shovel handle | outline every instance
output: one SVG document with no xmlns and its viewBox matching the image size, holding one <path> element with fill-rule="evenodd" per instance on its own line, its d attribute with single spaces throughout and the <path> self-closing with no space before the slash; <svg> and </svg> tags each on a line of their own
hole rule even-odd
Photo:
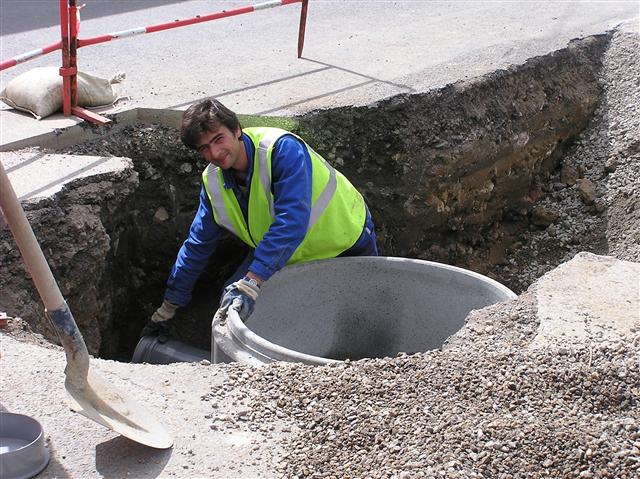
<svg viewBox="0 0 640 479">
<path fill-rule="evenodd" d="M 46 315 L 53 325 L 65 350 L 67 361 L 67 380 L 72 382 L 76 387 L 80 387 L 85 383 L 89 366 L 89 358 L 86 346 L 69 308 L 64 299 L 18 199 L 1 162 L 0 163 L 0 207 L 30 273 L 37 290 L 45 306 Z"/>
</svg>

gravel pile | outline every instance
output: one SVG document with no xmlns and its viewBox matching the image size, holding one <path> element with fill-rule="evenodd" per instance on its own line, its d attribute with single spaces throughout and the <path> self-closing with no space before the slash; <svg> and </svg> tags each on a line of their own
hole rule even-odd
<svg viewBox="0 0 640 479">
<path fill-rule="evenodd" d="M 637 33 L 620 31 L 615 33 L 604 56 L 601 77 L 603 97 L 590 124 L 579 136 L 563 157 L 561 166 L 551 178 L 540 186 L 541 199 L 534 210 L 533 221 L 537 226 L 522 235 L 517 245 L 511 252 L 506 265 L 496 268 L 495 274 L 517 291 L 523 291 L 538 278 L 561 263 L 567 261 L 581 251 L 610 255 L 623 260 L 640 261 L 640 80 L 639 41 Z"/>
<path fill-rule="evenodd" d="M 284 447 L 287 453 L 274 467 L 283 477 L 388 478 L 440 477 L 455 478 L 639 478 L 640 471 L 640 329 L 624 342 L 594 344 L 578 349 L 525 349 L 537 326 L 530 296 L 525 294 L 507 310 L 497 306 L 477 314 L 463 336 L 442 350 L 393 358 L 363 360 L 324 367 L 279 363 L 236 375 L 232 385 L 251 400 L 243 414 L 248 423 L 265 424 L 288 417 L 294 436 Z"/>
</svg>

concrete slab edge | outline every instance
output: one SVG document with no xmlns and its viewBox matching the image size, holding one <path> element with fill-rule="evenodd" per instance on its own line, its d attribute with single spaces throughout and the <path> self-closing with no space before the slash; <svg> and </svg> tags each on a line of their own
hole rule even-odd
<svg viewBox="0 0 640 479">
<path fill-rule="evenodd" d="M 182 111 L 178 110 L 146 108 L 136 108 L 107 116 L 113 121 L 108 126 L 95 126 L 86 122 L 60 129 L 56 129 L 49 133 L 41 134 L 0 145 L 0 152 L 12 151 L 32 147 L 59 149 L 74 144 L 90 141 L 118 131 L 137 122 L 156 123 L 170 127 L 178 128 L 182 117 Z"/>
</svg>

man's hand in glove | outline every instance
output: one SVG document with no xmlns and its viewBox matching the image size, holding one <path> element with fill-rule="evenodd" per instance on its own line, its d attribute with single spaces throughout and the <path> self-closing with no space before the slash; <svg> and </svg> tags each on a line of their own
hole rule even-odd
<svg viewBox="0 0 640 479">
<path fill-rule="evenodd" d="M 253 311 L 257 299 L 259 294 L 260 288 L 256 280 L 245 276 L 244 278 L 230 285 L 225 288 L 223 298 L 221 302 L 221 309 L 226 311 L 229 307 L 233 307 L 238 313 L 244 323 Z"/>
<path fill-rule="evenodd" d="M 170 321 L 174 316 L 178 306 L 169 302 L 165 299 L 162 304 L 152 316 L 151 319 L 143 329 L 140 336 L 157 336 L 160 343 L 163 343 L 167 341 L 169 336 L 169 325 Z"/>
</svg>

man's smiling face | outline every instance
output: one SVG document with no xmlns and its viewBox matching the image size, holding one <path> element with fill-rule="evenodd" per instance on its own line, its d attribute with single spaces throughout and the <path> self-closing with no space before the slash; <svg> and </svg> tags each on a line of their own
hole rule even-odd
<svg viewBox="0 0 640 479">
<path fill-rule="evenodd" d="M 220 124 L 212 130 L 205 132 L 200 136 L 196 149 L 206 161 L 225 170 L 232 168 L 242 171 L 246 168 L 246 164 L 244 146 L 241 136 L 240 127 L 234 133 L 224 125 Z"/>
</svg>

